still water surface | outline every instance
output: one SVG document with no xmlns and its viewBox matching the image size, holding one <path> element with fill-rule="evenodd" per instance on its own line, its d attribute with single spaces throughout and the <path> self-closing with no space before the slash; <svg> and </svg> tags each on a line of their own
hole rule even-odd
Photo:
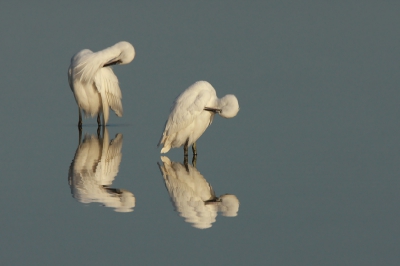
<svg viewBox="0 0 400 266">
<path fill-rule="evenodd" d="M 0 261 L 2 265 L 276 265 L 399 265 L 400 184 L 399 67 L 400 58 L 398 29 L 400 4 L 357 1 L 346 3 L 264 1 L 260 2 L 224 1 L 213 3 L 151 2 L 95 2 L 68 1 L 64 3 L 16 1 L 0 3 L 1 59 L 1 143 L 0 156 L 2 177 L 0 243 Z M 124 115 L 121 119 L 111 114 L 108 128 L 98 135 L 95 119 L 85 119 L 81 138 L 77 127 L 78 111 L 67 81 L 67 71 L 72 55 L 82 49 L 100 50 L 122 40 L 131 42 L 138 53 L 130 65 L 113 68 L 119 79 L 123 97 Z M 173 149 L 162 157 L 157 146 L 170 106 L 177 95 L 197 80 L 208 80 L 220 96 L 230 93 L 237 95 L 241 109 L 237 116 L 231 119 L 216 118 L 197 143 L 198 154 L 196 163 L 185 166 L 182 149 Z"/>
</svg>

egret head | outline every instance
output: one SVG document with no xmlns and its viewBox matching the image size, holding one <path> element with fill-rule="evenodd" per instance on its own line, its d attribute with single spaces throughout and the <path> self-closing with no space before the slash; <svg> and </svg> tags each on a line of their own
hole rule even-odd
<svg viewBox="0 0 400 266">
<path fill-rule="evenodd" d="M 221 110 L 222 111 L 218 114 L 221 116 L 225 118 L 231 118 L 235 116 L 236 116 L 239 111 L 239 106 L 237 98 L 233 95 L 229 94 L 220 99 L 219 102 L 219 106 L 218 106 Z"/>
<path fill-rule="evenodd" d="M 135 56 L 135 51 L 133 46 L 128 42 L 122 41 L 100 52 L 106 55 L 110 53 L 113 55 L 113 58 L 103 65 L 103 67 L 106 67 L 114 65 L 121 64 L 121 65 L 130 63 L 134 58 Z"/>
<path fill-rule="evenodd" d="M 239 203 L 240 205 L 238 198 L 234 195 L 230 194 L 226 194 L 219 197 L 220 201 L 219 210 L 221 211 L 223 216 L 232 217 L 236 217 L 239 210 Z"/>
<path fill-rule="evenodd" d="M 120 199 L 119 206 L 116 206 L 115 211 L 118 212 L 132 212 L 134 207 L 135 207 L 136 201 L 135 196 L 130 192 L 124 189 L 120 189 L 121 194 L 119 196 L 119 201 Z"/>
<path fill-rule="evenodd" d="M 123 41 L 114 45 L 114 47 L 120 50 L 121 52 L 118 58 L 118 64 L 127 64 L 131 62 L 134 58 L 135 56 L 135 52 L 134 48 L 129 42 Z"/>
</svg>

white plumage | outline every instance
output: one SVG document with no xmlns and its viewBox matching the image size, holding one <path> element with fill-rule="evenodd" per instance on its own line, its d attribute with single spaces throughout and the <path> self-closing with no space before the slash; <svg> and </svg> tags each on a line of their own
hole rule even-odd
<svg viewBox="0 0 400 266">
<path fill-rule="evenodd" d="M 69 171 L 69 182 L 72 194 L 74 198 L 83 203 L 99 202 L 105 206 L 114 208 L 118 212 L 132 212 L 135 205 L 135 198 L 132 193 L 124 189 L 115 189 L 110 187 L 118 173 L 122 157 L 122 151 L 123 135 L 118 133 L 113 141 L 109 142 L 108 128 L 104 128 L 103 138 L 99 138 L 93 135 L 86 135 L 83 141 L 77 148 L 74 159 L 71 164 Z"/>
<path fill-rule="evenodd" d="M 201 229 L 209 228 L 216 221 L 217 213 L 221 211 L 223 216 L 232 217 L 237 216 L 239 208 L 239 201 L 235 195 L 230 194 L 226 194 L 219 197 L 216 197 L 212 187 L 196 168 L 190 165 L 185 166 L 177 162 L 171 162 L 168 157 L 162 156 L 161 159 L 164 165 L 159 165 L 161 171 L 165 182 L 165 185 L 169 193 L 171 200 L 175 206 L 175 210 L 189 223 L 194 227 Z"/>
<path fill-rule="evenodd" d="M 103 125 L 106 125 L 109 117 L 109 107 L 120 117 L 123 115 L 122 101 L 121 103 L 122 96 L 117 77 L 109 66 L 117 64 L 127 64 L 131 62 L 135 56 L 135 50 L 131 44 L 123 41 L 103 50 L 97 52 L 93 52 L 87 49 L 80 51 L 71 58 L 71 63 L 68 72 L 68 78 L 69 84 L 79 108 L 79 121 L 78 125 L 82 126 L 81 110 L 87 116 L 93 116 L 98 115 L 98 123 L 100 123 L 99 116 L 103 113 L 102 120 Z"/>
<path fill-rule="evenodd" d="M 176 148 L 184 145 L 185 149 L 185 155 L 187 155 L 187 147 L 193 144 L 193 150 L 195 153 L 195 143 L 198 139 L 212 122 L 215 114 L 216 113 L 225 118 L 230 118 L 235 117 L 239 110 L 239 106 L 237 98 L 233 95 L 227 95 L 220 99 L 217 98 L 216 92 L 210 83 L 203 81 L 198 81 L 192 85 L 179 95 L 174 102 L 171 108 L 169 117 L 165 124 L 165 128 L 158 145 L 163 144 L 162 153 L 166 153 L 172 148 Z"/>
</svg>

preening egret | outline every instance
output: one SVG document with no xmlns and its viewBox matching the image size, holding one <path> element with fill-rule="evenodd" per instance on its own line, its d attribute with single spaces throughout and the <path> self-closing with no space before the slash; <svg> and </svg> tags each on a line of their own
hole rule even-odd
<svg viewBox="0 0 400 266">
<path fill-rule="evenodd" d="M 184 154 L 187 158 L 188 150 L 188 146 L 192 145 L 194 157 L 197 153 L 196 148 L 196 142 L 212 122 L 213 118 L 216 113 L 225 118 L 230 118 L 235 117 L 239 110 L 239 106 L 237 98 L 233 95 L 227 95 L 219 99 L 216 94 L 215 90 L 210 83 L 203 81 L 198 81 L 181 93 L 175 100 L 171 108 L 169 117 L 165 124 L 165 128 L 158 145 L 163 144 L 163 148 L 161 149 L 161 153 L 166 153 L 172 148 L 176 148 L 184 145 Z"/>
<path fill-rule="evenodd" d="M 72 162 L 69 169 L 68 177 L 72 195 L 78 201 L 84 203 L 98 202 L 103 204 L 104 206 L 113 208 L 117 212 L 132 212 L 136 202 L 135 197 L 132 193 L 124 189 L 114 188 L 111 187 L 112 183 L 117 175 L 122 158 L 122 151 L 123 138 L 122 134 L 117 134 L 115 138 L 110 142 L 107 128 L 103 127 L 103 138 L 93 135 L 85 135 L 83 142 L 79 144 Z"/>
<path fill-rule="evenodd" d="M 121 100 L 122 96 L 117 77 L 112 70 L 110 66 L 118 64 L 127 64 L 131 62 L 135 56 L 135 51 L 132 45 L 128 42 L 122 41 L 108 48 L 97 52 L 93 52 L 87 49 L 82 50 L 72 57 L 70 66 L 68 70 L 68 79 L 70 87 L 74 94 L 75 99 L 78 105 L 79 113 L 79 121 L 78 126 L 82 127 L 82 118 L 81 111 L 83 111 L 86 117 L 97 115 L 97 122 L 100 127 L 100 114 L 102 114 L 102 124 L 105 126 L 108 120 L 109 114 L 109 107 L 115 112 L 117 116 L 121 117 L 123 113 L 122 103 Z"/>
<path fill-rule="evenodd" d="M 223 216 L 232 217 L 237 216 L 239 209 L 239 199 L 234 195 L 228 193 L 217 198 L 211 186 L 200 172 L 194 166 L 186 165 L 176 162 L 171 162 L 168 157 L 162 155 L 161 159 L 163 164 L 158 164 L 164 179 L 165 185 L 176 210 L 180 216 L 184 217 L 186 222 L 190 223 L 194 227 L 201 229 L 209 228 L 216 221 L 217 213 L 221 212 Z"/>
</svg>

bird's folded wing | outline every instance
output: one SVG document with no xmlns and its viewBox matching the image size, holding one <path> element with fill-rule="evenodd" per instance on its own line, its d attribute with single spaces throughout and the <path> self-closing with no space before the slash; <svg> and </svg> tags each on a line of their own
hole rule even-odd
<svg viewBox="0 0 400 266">
<path fill-rule="evenodd" d="M 74 56 L 73 64 L 74 74 L 75 78 L 79 79 L 83 83 L 92 83 L 95 77 L 97 72 L 104 67 L 104 65 L 114 60 L 119 56 L 119 52 L 115 49 L 111 49 L 111 47 L 94 53 L 87 49 L 83 50 Z"/>
<path fill-rule="evenodd" d="M 113 178 L 118 174 L 119 168 L 122 158 L 122 154 L 121 152 L 122 148 L 123 138 L 122 134 L 117 134 L 116 138 L 112 140 L 108 148 L 107 154 L 105 160 L 106 160 L 105 165 L 106 169 L 105 170 L 105 174 Z"/>
<path fill-rule="evenodd" d="M 171 108 L 171 112 L 166 125 L 164 133 L 167 135 L 170 135 L 175 133 L 186 127 L 193 122 L 196 118 L 204 109 L 210 100 L 212 96 L 210 92 L 205 90 L 195 94 L 186 91 L 179 96 L 175 101 Z"/>
<path fill-rule="evenodd" d="M 123 138 L 122 134 L 117 134 L 115 138 L 108 144 L 108 134 L 103 140 L 102 153 L 98 163 L 95 170 L 96 177 L 102 185 L 111 185 L 115 177 L 118 173 L 120 164 L 122 159 L 122 154 L 121 152 L 122 148 Z"/>
<path fill-rule="evenodd" d="M 97 88 L 100 94 L 105 96 L 108 104 L 113 111 L 120 117 L 123 115 L 123 109 L 121 100 L 122 96 L 117 77 L 116 76 L 110 67 L 103 67 L 96 73 L 94 81 Z"/>
</svg>

